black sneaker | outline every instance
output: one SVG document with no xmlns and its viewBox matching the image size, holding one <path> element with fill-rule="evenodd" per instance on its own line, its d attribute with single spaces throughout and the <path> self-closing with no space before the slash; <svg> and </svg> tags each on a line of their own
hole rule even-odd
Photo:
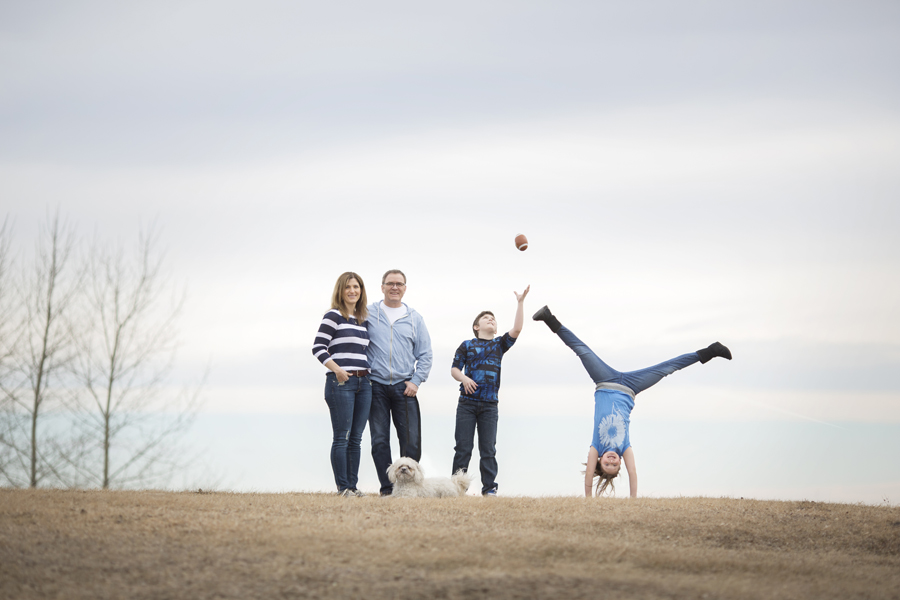
<svg viewBox="0 0 900 600">
<path fill-rule="evenodd" d="M 536 321 L 541 321 L 545 320 L 552 315 L 547 305 L 546 305 L 541 308 L 533 315 L 532 319 Z"/>
<path fill-rule="evenodd" d="M 532 318 L 536 321 L 544 321 L 553 333 L 557 333 L 561 327 L 561 323 L 559 321 L 550 311 L 549 307 L 545 305 L 534 314 Z"/>
<path fill-rule="evenodd" d="M 706 348 L 696 351 L 700 358 L 700 363 L 705 364 L 713 358 L 718 357 L 726 358 L 728 360 L 732 360 L 732 353 L 727 347 L 719 342 L 715 342 Z"/>
</svg>

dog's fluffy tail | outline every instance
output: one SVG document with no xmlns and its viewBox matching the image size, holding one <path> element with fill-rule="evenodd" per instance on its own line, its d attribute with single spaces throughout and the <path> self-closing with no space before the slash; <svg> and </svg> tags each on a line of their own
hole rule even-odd
<svg viewBox="0 0 900 600">
<path fill-rule="evenodd" d="M 459 497 L 465 495 L 468 489 L 470 484 L 474 478 L 473 476 L 468 474 L 464 469 L 459 469 L 451 478 L 451 480 L 457 488 Z"/>
</svg>

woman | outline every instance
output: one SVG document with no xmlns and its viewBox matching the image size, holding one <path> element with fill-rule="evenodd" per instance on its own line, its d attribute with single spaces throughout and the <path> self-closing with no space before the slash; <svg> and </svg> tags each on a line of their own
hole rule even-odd
<svg viewBox="0 0 900 600">
<path fill-rule="evenodd" d="M 324 316 L 317 333 L 312 349 L 313 354 L 330 371 L 326 374 L 325 399 L 330 411 L 333 431 L 331 462 L 338 493 L 341 497 L 364 496 L 357 488 L 362 436 L 368 419 L 371 403 L 371 387 L 366 349 L 369 344 L 365 288 L 362 278 L 353 272 L 345 272 L 338 279 L 334 288 L 330 310 Z"/>
<path fill-rule="evenodd" d="M 596 495 L 602 494 L 609 486 L 614 491 L 613 479 L 618 475 L 623 461 L 629 476 L 630 497 L 637 497 L 637 475 L 629 435 L 630 414 L 634 406 L 635 395 L 654 385 L 667 375 L 698 362 L 705 363 L 715 357 L 732 358 L 730 350 L 719 342 L 715 342 L 706 348 L 680 356 L 652 367 L 630 372 L 620 372 L 607 365 L 569 330 L 544 306 L 533 315 L 535 321 L 544 321 L 581 360 L 584 367 L 596 385 L 593 437 L 586 465 L 584 485 L 585 497 L 591 497 L 593 478 L 599 477 L 596 487 Z"/>
</svg>

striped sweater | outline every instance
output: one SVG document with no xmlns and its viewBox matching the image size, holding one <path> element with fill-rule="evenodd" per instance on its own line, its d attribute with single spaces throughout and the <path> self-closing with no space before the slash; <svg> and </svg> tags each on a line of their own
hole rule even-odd
<svg viewBox="0 0 900 600">
<path fill-rule="evenodd" d="M 349 320 L 344 318 L 338 310 L 332 309 L 325 314 L 317 332 L 312 349 L 312 353 L 323 365 L 330 360 L 334 361 L 337 365 L 346 370 L 361 370 L 370 368 L 366 354 L 369 338 L 367 329 L 368 321 L 359 326 L 355 317 L 351 316 Z"/>
</svg>

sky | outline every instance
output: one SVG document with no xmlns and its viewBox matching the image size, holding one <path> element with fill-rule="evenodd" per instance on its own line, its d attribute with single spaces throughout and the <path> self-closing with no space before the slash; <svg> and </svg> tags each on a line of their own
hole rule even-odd
<svg viewBox="0 0 900 600">
<path fill-rule="evenodd" d="M 204 472 L 221 474 L 212 484 L 232 490 L 331 490 L 327 411 L 323 398 L 324 368 L 311 356 L 311 343 L 339 273 L 359 272 L 373 301 L 383 272 L 398 267 L 409 277 L 405 301 L 424 316 L 434 344 L 434 368 L 420 392 L 425 435 L 423 465 L 434 476 L 450 469 L 457 388 L 449 373 L 452 356 L 478 311 L 494 310 L 504 331 L 512 326 L 516 291 L 530 285 L 526 314 L 546 305 L 613 367 L 631 371 L 722 340 L 735 357 L 688 368 L 640 395 L 631 421 L 642 493 L 900 503 L 900 282 L 900 217 L 900 5 L 894 2 L 748 1 L 694 2 L 343 2 L 0 2 L 0 216 L 12 219 L 18 248 L 31 248 L 47 212 L 56 210 L 81 233 L 128 242 L 148 223 L 157 222 L 172 278 L 187 290 L 175 380 L 196 382 L 210 364 L 203 411 L 189 440 L 204 449 Z M 581 494 L 580 464 L 590 442 L 593 386 L 576 359 L 542 324 L 528 321 L 517 345 L 504 359 L 498 451 L 501 488 L 515 494 Z M 374 468 L 364 455 L 360 485 L 375 489 Z M 531 241 L 527 252 L 516 251 L 513 240 L 521 232 Z"/>
</svg>

